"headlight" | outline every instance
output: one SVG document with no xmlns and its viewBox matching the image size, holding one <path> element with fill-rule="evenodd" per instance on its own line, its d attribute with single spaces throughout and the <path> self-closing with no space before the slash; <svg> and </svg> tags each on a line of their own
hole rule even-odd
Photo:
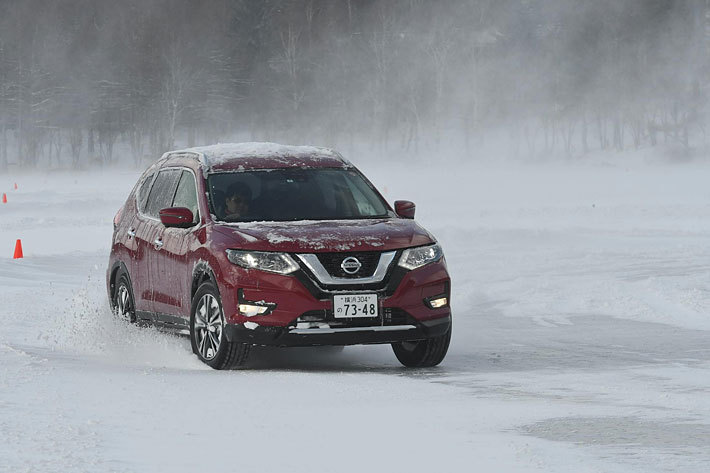
<svg viewBox="0 0 710 473">
<path fill-rule="evenodd" d="M 421 267 L 425 265 L 439 260 L 444 255 L 441 247 L 437 244 L 427 246 L 407 249 L 402 254 L 398 264 L 399 266 L 409 270 L 413 270 Z"/>
<path fill-rule="evenodd" d="M 251 251 L 246 251 L 229 249 L 227 252 L 228 259 L 233 263 L 247 269 L 256 269 L 281 274 L 288 274 L 300 269 L 298 265 L 288 254 L 267 252 Z"/>
</svg>

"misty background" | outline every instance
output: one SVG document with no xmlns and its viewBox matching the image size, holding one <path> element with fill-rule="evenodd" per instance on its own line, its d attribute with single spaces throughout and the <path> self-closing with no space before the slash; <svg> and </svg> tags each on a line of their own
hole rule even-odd
<svg viewBox="0 0 710 473">
<path fill-rule="evenodd" d="M 0 10 L 0 168 L 82 168 L 120 164 L 142 166 L 169 149 L 227 141 L 262 140 L 331 146 L 357 161 L 372 156 L 431 161 L 444 156 L 461 159 L 580 160 L 611 151 L 622 161 L 629 151 L 655 148 L 670 156 L 690 159 L 708 152 L 708 79 L 710 72 L 710 2 L 706 0 L 490 0 L 473 1 L 377 0 L 194 1 L 180 0 L 2 0 Z"/>
</svg>

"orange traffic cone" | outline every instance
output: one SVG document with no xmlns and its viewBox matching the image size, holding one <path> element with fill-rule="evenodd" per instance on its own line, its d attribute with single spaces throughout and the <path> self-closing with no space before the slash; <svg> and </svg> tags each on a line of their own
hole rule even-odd
<svg viewBox="0 0 710 473">
<path fill-rule="evenodd" d="M 15 247 L 13 259 L 19 259 L 23 258 L 23 253 L 21 241 L 20 239 L 17 239 Z"/>
<path fill-rule="evenodd" d="M 2 203 L 7 203 L 7 198 L 6 193 L 3 193 L 2 199 Z"/>
</svg>

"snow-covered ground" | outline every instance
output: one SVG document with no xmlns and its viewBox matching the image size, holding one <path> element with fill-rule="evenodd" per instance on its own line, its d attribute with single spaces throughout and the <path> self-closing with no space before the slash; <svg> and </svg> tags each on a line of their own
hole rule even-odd
<svg viewBox="0 0 710 473">
<path fill-rule="evenodd" d="M 134 183 L 139 172 L 117 171 L 0 176 L 0 193 L 7 192 L 9 203 L 0 205 L 0 472 L 295 471 L 367 471 L 602 472 L 709 471 L 710 463 L 710 166 L 701 164 L 484 166 L 473 164 L 450 166 L 360 164 L 391 202 L 402 197 L 418 203 L 418 220 L 442 241 L 453 279 L 454 336 L 448 358 L 435 369 L 409 370 L 400 367 L 388 346 L 352 347 L 339 354 L 326 349 L 255 350 L 249 370 L 218 373 L 200 364 L 191 352 L 188 340 L 116 321 L 107 308 L 104 279 L 113 216 Z M 25 259 L 11 260 L 16 238 L 22 238 Z"/>
</svg>

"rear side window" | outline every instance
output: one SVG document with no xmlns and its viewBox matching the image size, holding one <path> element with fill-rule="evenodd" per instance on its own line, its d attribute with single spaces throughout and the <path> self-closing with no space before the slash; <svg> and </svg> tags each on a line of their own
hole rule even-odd
<svg viewBox="0 0 710 473">
<path fill-rule="evenodd" d="M 171 206 L 177 185 L 182 173 L 180 169 L 167 169 L 159 172 L 151 189 L 147 202 L 145 214 L 154 218 L 159 218 L 159 211 L 163 209 Z"/>
<path fill-rule="evenodd" d="M 175 195 L 173 202 L 172 207 L 184 207 L 190 209 L 194 215 L 193 222 L 198 222 L 198 206 L 196 185 L 194 176 L 191 172 L 183 170 Z"/>
<path fill-rule="evenodd" d="M 138 207 L 140 212 L 145 212 L 146 203 L 150 189 L 155 173 L 153 172 L 146 176 L 140 186 L 138 191 L 137 196 Z"/>
</svg>

